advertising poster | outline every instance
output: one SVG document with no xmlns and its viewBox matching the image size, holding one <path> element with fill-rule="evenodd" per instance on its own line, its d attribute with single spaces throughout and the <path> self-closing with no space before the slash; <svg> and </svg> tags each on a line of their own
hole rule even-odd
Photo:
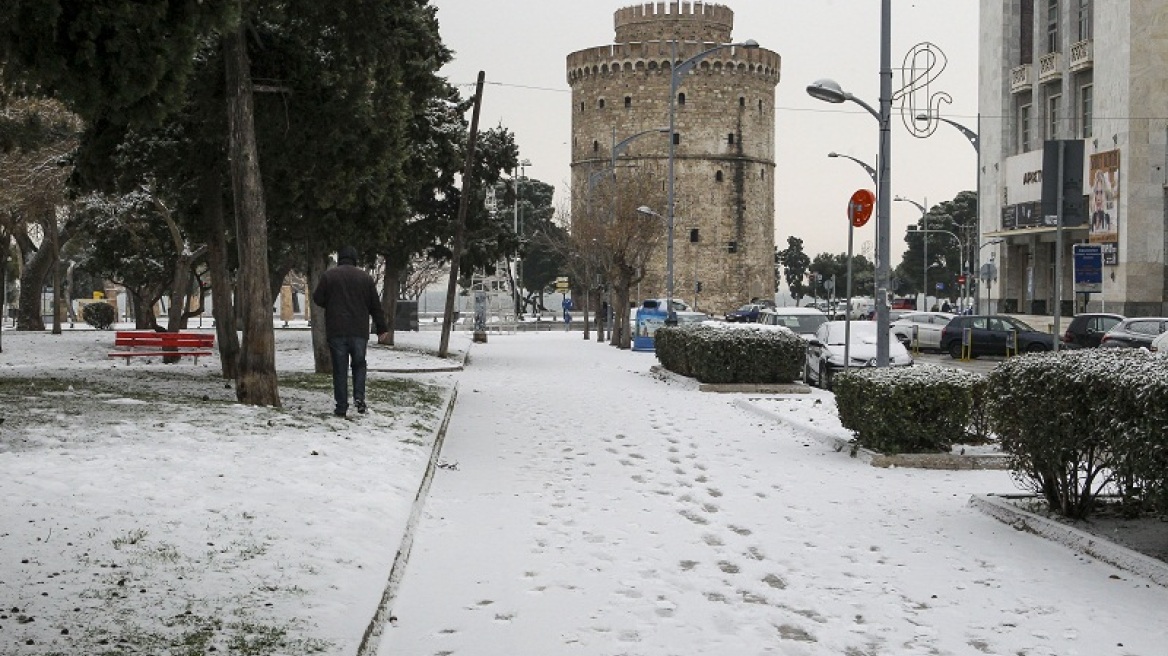
<svg viewBox="0 0 1168 656">
<path fill-rule="evenodd" d="M 1104 265 L 1118 265 L 1119 222 L 1120 218 L 1120 150 L 1109 151 L 1090 155 L 1090 195 L 1089 200 L 1090 222 L 1089 242 L 1095 244 L 1103 244 Z"/>
</svg>

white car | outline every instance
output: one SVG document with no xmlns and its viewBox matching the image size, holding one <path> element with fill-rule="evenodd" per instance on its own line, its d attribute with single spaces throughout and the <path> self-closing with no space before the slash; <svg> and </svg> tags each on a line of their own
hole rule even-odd
<svg viewBox="0 0 1168 656">
<path fill-rule="evenodd" d="M 845 368 L 845 336 L 847 321 L 831 321 L 822 324 L 808 344 L 804 375 L 805 382 L 830 390 L 832 377 Z M 877 323 L 870 321 L 852 321 L 850 327 L 850 344 L 847 350 L 850 368 L 876 367 Z M 889 366 L 910 366 L 914 361 L 903 345 L 890 335 L 889 344 Z"/>
<path fill-rule="evenodd" d="M 1161 354 L 1163 356 L 1168 356 L 1168 331 L 1165 331 L 1152 341 L 1150 348 L 1152 352 Z"/>
<path fill-rule="evenodd" d="M 819 326 L 828 321 L 827 315 L 818 309 L 805 307 L 780 307 L 778 308 L 765 308 L 760 310 L 757 323 L 764 325 L 784 326 L 808 340 L 812 338 Z"/>
<path fill-rule="evenodd" d="M 955 315 L 951 313 L 937 312 L 912 312 L 902 315 L 890 324 L 892 334 L 907 348 L 913 348 L 914 328 L 918 342 L 917 348 L 921 350 L 941 350 L 941 335 L 944 328 Z"/>
</svg>

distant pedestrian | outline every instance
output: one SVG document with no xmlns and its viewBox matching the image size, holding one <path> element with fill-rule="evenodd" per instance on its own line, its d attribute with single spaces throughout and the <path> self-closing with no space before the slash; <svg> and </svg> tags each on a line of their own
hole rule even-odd
<svg viewBox="0 0 1168 656">
<path fill-rule="evenodd" d="M 358 256 L 356 249 L 345 245 L 338 253 L 338 264 L 324 273 L 312 297 L 314 303 L 324 309 L 326 336 L 330 349 L 336 416 L 345 417 L 348 409 L 348 390 L 347 373 L 351 366 L 353 385 L 353 400 L 358 413 L 366 413 L 366 354 L 369 336 L 369 320 L 373 320 L 379 343 L 388 343 L 388 325 L 373 278 L 366 272 L 356 267 Z"/>
<path fill-rule="evenodd" d="M 572 306 L 572 300 L 566 297 L 562 300 L 563 316 L 563 320 L 565 324 L 565 331 L 570 330 L 571 324 L 571 319 L 570 310 Z"/>
<path fill-rule="evenodd" d="M 949 302 L 947 300 L 942 304 L 941 309 L 941 311 L 947 313 L 951 312 L 952 308 Z"/>
</svg>

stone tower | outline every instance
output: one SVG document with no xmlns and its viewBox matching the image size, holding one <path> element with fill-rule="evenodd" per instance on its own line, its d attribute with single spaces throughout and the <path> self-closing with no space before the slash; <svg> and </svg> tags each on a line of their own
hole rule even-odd
<svg viewBox="0 0 1168 656">
<path fill-rule="evenodd" d="M 674 282 L 674 296 L 717 316 L 757 297 L 772 299 L 775 291 L 774 268 L 774 170 L 775 91 L 780 75 L 780 55 L 765 49 L 725 48 L 709 55 L 681 79 L 676 104 Z M 589 176 L 609 169 L 612 145 L 640 132 L 668 126 L 672 52 L 676 43 L 676 64 L 719 44 L 732 43 L 733 12 L 729 7 L 699 2 L 661 2 L 621 8 L 615 12 L 615 43 L 574 52 L 567 57 L 567 76 L 572 92 L 572 208 L 577 212 L 588 200 Z M 650 175 L 665 190 L 668 168 L 668 136 L 648 133 L 630 143 L 617 160 L 617 177 Z M 666 249 L 663 243 L 640 286 L 642 298 L 665 297 Z M 667 214 L 664 204 L 654 210 Z"/>
</svg>

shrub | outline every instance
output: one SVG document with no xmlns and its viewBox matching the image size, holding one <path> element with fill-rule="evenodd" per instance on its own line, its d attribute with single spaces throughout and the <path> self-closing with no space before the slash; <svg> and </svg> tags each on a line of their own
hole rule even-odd
<svg viewBox="0 0 1168 656">
<path fill-rule="evenodd" d="M 735 326 L 704 326 L 660 327 L 654 334 L 655 349 L 658 359 L 665 368 L 679 374 L 692 377 L 704 383 L 772 384 L 793 382 L 801 376 L 806 347 L 806 342 L 792 331 L 751 325 Z"/>
<path fill-rule="evenodd" d="M 111 328 L 116 321 L 116 311 L 113 306 L 108 303 L 103 302 L 99 303 L 88 303 L 82 309 L 82 318 L 89 325 L 99 330 L 107 330 Z"/>
<path fill-rule="evenodd" d="M 977 374 L 950 367 L 916 365 L 909 367 L 896 367 L 855 369 L 837 374 L 833 381 L 837 407 L 842 425 L 855 433 L 857 445 L 883 453 L 931 453 L 948 451 L 952 444 L 964 436 L 969 420 L 973 387 L 981 377 Z"/>
<path fill-rule="evenodd" d="M 993 398 L 989 404 L 991 426 L 1001 439 L 1002 448 L 1012 457 L 1014 478 L 1043 497 L 1052 511 L 1077 520 L 1088 516 L 1102 493 L 1115 489 L 1131 510 L 1145 503 L 1168 511 L 1168 370 L 1164 360 L 1154 358 L 1141 349 L 1091 349 L 1078 351 L 1028 355 L 1008 360 L 988 376 Z"/>
</svg>

